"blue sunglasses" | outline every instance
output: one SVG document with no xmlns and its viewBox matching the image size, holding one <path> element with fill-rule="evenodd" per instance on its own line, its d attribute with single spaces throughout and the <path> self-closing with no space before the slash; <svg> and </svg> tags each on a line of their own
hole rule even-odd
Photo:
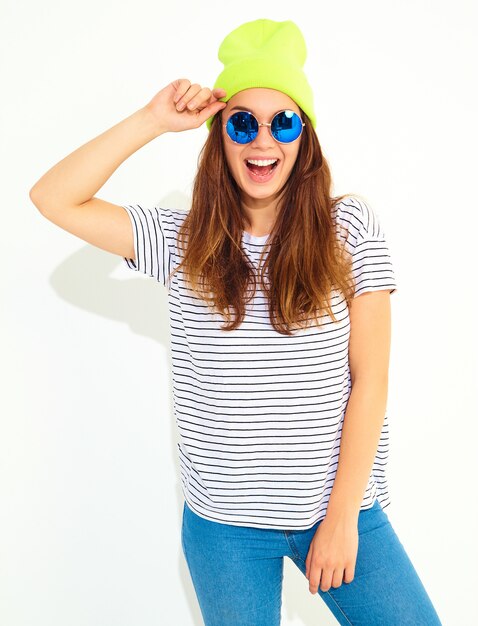
<svg viewBox="0 0 478 626">
<path fill-rule="evenodd" d="M 232 141 L 238 144 L 246 144 L 251 142 L 257 137 L 260 126 L 269 126 L 273 138 L 280 143 L 287 144 L 292 142 L 299 138 L 305 125 L 297 113 L 291 110 L 284 110 L 275 114 L 270 123 L 259 123 L 255 116 L 249 111 L 239 111 L 232 114 L 224 125 L 228 135 Z"/>
</svg>

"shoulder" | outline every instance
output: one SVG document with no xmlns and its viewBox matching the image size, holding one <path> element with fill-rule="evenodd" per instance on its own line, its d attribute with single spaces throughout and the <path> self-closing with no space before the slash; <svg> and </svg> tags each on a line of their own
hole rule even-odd
<svg viewBox="0 0 478 626">
<path fill-rule="evenodd" d="M 153 217 L 172 250 L 176 250 L 177 237 L 181 226 L 189 212 L 173 208 L 156 205 L 151 210 Z"/>
<path fill-rule="evenodd" d="M 166 207 L 158 206 L 154 206 L 155 209 L 161 221 L 163 226 L 171 230 L 178 231 L 188 213 L 187 211 Z"/>
<path fill-rule="evenodd" d="M 350 246 L 354 247 L 363 239 L 365 235 L 380 236 L 381 232 L 378 216 L 368 201 L 356 194 L 354 195 L 348 195 L 341 199 L 333 205 L 332 213 L 338 236 L 347 241 Z"/>
<path fill-rule="evenodd" d="M 151 220 L 148 226 L 150 230 L 154 229 L 156 237 L 161 236 L 172 254 L 178 254 L 177 239 L 180 228 L 188 213 L 189 212 L 177 209 L 158 205 L 155 205 L 147 210 L 150 217 L 147 221 Z"/>
<path fill-rule="evenodd" d="M 358 230 L 364 225 L 368 224 L 373 215 L 373 211 L 370 205 L 362 198 L 357 195 L 347 195 L 333 205 L 333 214 L 336 222 L 343 226 Z"/>
</svg>

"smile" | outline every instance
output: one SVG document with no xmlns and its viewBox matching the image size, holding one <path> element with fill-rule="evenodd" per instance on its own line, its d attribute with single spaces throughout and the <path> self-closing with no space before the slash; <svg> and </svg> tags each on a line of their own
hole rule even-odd
<svg viewBox="0 0 478 626">
<path fill-rule="evenodd" d="M 262 183 L 268 182 L 273 178 L 279 162 L 279 159 L 247 159 L 244 161 L 248 175 L 248 176 L 253 182 Z"/>
</svg>

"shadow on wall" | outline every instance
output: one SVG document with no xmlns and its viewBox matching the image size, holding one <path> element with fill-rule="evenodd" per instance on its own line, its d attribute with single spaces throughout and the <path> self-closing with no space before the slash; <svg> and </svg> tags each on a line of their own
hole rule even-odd
<svg viewBox="0 0 478 626">
<path fill-rule="evenodd" d="M 78 308 L 111 320 L 127 324 L 134 333 L 148 337 L 168 348 L 170 340 L 168 303 L 166 289 L 153 278 L 129 269 L 122 258 L 87 243 L 83 248 L 74 253 L 55 269 L 50 278 L 50 283 L 56 293 L 60 298 Z M 160 200 L 157 204 L 166 207 L 188 210 L 191 201 L 181 192 L 171 192 Z M 112 272 L 116 271 L 119 266 L 123 266 L 125 279 L 121 280 L 111 277 Z M 136 199 L 121 201 L 121 204 L 136 204 Z"/>
</svg>

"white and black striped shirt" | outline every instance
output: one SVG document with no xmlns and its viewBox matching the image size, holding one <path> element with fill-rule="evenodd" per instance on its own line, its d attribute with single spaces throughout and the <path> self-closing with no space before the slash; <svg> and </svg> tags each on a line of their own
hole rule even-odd
<svg viewBox="0 0 478 626">
<path fill-rule="evenodd" d="M 308 529 L 324 517 L 337 468 L 343 419 L 351 389 L 348 349 L 350 330 L 349 311 L 341 292 L 334 292 L 332 306 L 337 322 L 326 316 L 322 326 L 299 330 L 288 336 L 277 333 L 270 324 L 265 298 L 259 286 L 253 299 L 247 306 L 246 319 L 235 331 L 221 331 L 223 319 L 187 288 L 181 270 L 168 282 L 168 273 L 180 263 L 176 237 L 187 212 L 169 208 L 125 205 L 133 227 L 136 262 L 124 257 L 127 266 L 154 278 L 167 288 L 170 317 L 174 411 L 180 435 L 178 446 L 183 494 L 190 508 L 203 518 L 216 522 L 260 528 L 285 529 Z M 387 242 L 377 215 L 365 202 L 349 195 L 334 207 L 334 217 L 338 236 L 352 255 L 356 295 L 369 291 L 397 289 Z M 377 497 L 383 509 L 390 503 L 386 472 L 389 449 L 388 415 L 385 415 L 379 443 L 368 484 L 360 508 L 370 509 Z M 256 267 L 267 236 L 255 237 L 244 231 L 242 244 L 244 250 Z"/>
</svg>

